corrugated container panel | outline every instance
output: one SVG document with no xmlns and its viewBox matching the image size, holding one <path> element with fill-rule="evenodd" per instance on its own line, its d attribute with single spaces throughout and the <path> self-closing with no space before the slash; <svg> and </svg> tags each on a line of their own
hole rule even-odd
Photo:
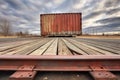
<svg viewBox="0 0 120 80">
<path fill-rule="evenodd" d="M 74 20 L 74 29 L 75 27 L 74 31 L 74 35 L 76 31 L 76 14 L 72 16 L 75 17 Z"/>
<path fill-rule="evenodd" d="M 41 35 L 44 36 L 62 36 L 66 35 L 64 36 L 69 35 L 76 35 L 80 34 L 82 27 L 81 17 L 81 13 L 61 13 L 59 14 L 43 14 L 40 16 L 41 20 L 40 19 L 41 23 Z"/>
<path fill-rule="evenodd" d="M 69 15 L 67 15 L 67 33 L 68 35 L 70 30 L 69 23 Z"/>
<path fill-rule="evenodd" d="M 62 25 L 63 23 L 62 28 L 62 34 L 64 34 L 64 32 L 65 28 L 64 30 L 65 24 L 65 15 L 62 15 L 63 20 L 62 18 Z"/>
<path fill-rule="evenodd" d="M 81 15 L 77 16 L 79 17 L 79 25 L 77 26 L 82 26 L 82 22 L 81 17 L 82 19 Z M 78 31 L 79 33 L 77 34 L 81 34 L 82 30 L 82 28 L 80 27 L 78 27 Z"/>
<path fill-rule="evenodd" d="M 72 28 L 71 24 L 72 22 L 71 15 L 69 15 L 69 25 L 70 31 L 69 31 L 71 35 Z"/>
<path fill-rule="evenodd" d="M 69 20 L 69 15 L 67 15 L 67 34 L 69 34 L 69 24 L 68 26 Z"/>
<path fill-rule="evenodd" d="M 74 15 L 76 16 L 76 21 L 75 28 L 76 26 L 75 33 L 77 33 L 78 29 L 78 20 L 77 16 L 78 18 L 78 14 Z"/>
<path fill-rule="evenodd" d="M 75 16 L 79 18 L 76 18 L 76 32 L 78 35 L 79 27 L 79 20 L 80 22 L 79 14 L 78 14 Z"/>
<path fill-rule="evenodd" d="M 63 19 L 62 15 L 59 15 L 60 23 L 59 25 L 60 29 L 59 27 L 60 31 L 59 33 L 62 34 L 63 28 Z"/>
<path fill-rule="evenodd" d="M 81 15 L 79 15 L 79 25 L 77 26 L 82 26 L 81 23 Z M 79 33 L 77 34 L 81 34 L 82 29 L 81 31 L 81 29 L 83 28 L 79 27 L 78 28 L 79 32 L 78 30 Z"/>
<path fill-rule="evenodd" d="M 72 31 L 74 35 L 75 27 L 75 17 L 76 19 L 75 15 L 72 15 L 73 25 L 73 31 Z"/>
<path fill-rule="evenodd" d="M 71 27 L 72 29 L 71 34 L 73 34 L 74 28 L 74 23 L 72 13 L 71 15 Z"/>
<path fill-rule="evenodd" d="M 67 28 L 67 18 L 66 14 L 64 14 L 65 16 L 65 21 L 64 26 L 65 24 L 64 29 L 64 34 L 66 34 Z"/>
</svg>

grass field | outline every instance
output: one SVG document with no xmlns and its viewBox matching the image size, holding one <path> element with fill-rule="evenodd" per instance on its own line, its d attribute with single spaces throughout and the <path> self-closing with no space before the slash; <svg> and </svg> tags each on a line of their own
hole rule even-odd
<svg viewBox="0 0 120 80">
<path fill-rule="evenodd" d="M 0 36 L 0 38 L 17 38 L 19 36 Z"/>
</svg>

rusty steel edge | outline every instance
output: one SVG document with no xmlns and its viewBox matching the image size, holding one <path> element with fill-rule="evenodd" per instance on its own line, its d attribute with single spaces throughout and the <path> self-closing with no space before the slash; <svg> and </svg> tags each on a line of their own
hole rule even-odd
<svg viewBox="0 0 120 80">
<path fill-rule="evenodd" d="M 47 15 L 54 14 L 52 15 L 57 14 L 80 14 L 78 13 L 83 14 L 80 12 L 73 12 L 69 13 L 48 13 L 44 14 L 46 13 L 40 15 Z"/>
<path fill-rule="evenodd" d="M 40 56 L 36 55 L 1 55 L 0 58 L 0 60 L 6 59 L 13 60 L 17 60 L 21 59 L 26 60 L 109 60 L 107 59 L 112 60 L 120 60 L 120 55 L 84 55 L 80 56 L 82 55 L 72 56 L 65 56 L 61 55 L 63 56 L 58 55 L 60 56 L 56 55 L 47 55 L 43 56 L 45 55 Z"/>
</svg>

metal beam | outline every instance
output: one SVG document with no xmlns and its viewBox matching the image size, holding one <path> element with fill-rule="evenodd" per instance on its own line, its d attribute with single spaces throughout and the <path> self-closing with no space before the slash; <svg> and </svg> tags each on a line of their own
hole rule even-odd
<svg viewBox="0 0 120 80">
<path fill-rule="evenodd" d="M 53 55 L 44 55 L 40 56 L 36 55 L 0 55 L 0 60 L 6 59 L 9 60 L 7 59 L 14 60 L 18 59 L 17 60 L 19 59 L 20 60 L 24 59 L 25 60 L 109 60 L 107 59 L 114 60 L 120 60 L 120 55 L 73 55 L 75 56 L 71 55 L 67 56 L 69 55 L 65 56 L 67 55 L 62 56 L 64 55 L 60 56 L 59 54 L 59 56 Z"/>
<path fill-rule="evenodd" d="M 4 55 L 6 56 L 0 56 L 0 70 L 7 71 L 11 70 L 16 72 L 11 75 L 9 79 L 10 80 L 33 80 L 38 70 L 39 71 L 86 71 L 90 72 L 90 73 L 95 80 L 115 80 L 118 78 L 115 75 L 110 72 L 111 71 L 120 71 L 120 56 L 88 56 L 70 56 L 30 56 L 16 55 L 8 56 Z"/>
<path fill-rule="evenodd" d="M 0 57 L 0 70 L 12 70 L 20 69 L 19 67 L 26 65 L 29 66 L 34 65 L 32 66 L 33 70 L 38 71 L 92 71 L 93 69 L 94 68 L 90 66 L 94 66 L 97 68 L 95 69 L 100 69 L 99 66 L 100 65 L 104 67 L 108 71 L 120 71 L 120 64 L 117 63 L 120 63 L 120 57 L 116 56 L 3 56 L 5 57 Z M 5 65 L 5 69 L 4 67 Z M 8 67 L 9 66 L 11 67 Z M 7 66 L 7 69 L 6 68 Z"/>
</svg>

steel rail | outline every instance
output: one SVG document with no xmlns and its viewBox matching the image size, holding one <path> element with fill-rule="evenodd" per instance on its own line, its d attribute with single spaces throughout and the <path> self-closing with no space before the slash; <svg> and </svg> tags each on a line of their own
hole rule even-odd
<svg viewBox="0 0 120 80">
<path fill-rule="evenodd" d="M 108 80 L 115 79 L 115 80 L 118 78 L 115 75 L 110 72 L 111 71 L 120 71 L 120 56 L 116 55 L 102 56 L 104 55 L 90 55 L 86 56 L 81 55 L 73 56 L 47 56 L 40 56 L 22 55 L 1 55 L 0 58 L 0 70 L 3 71 L 16 71 L 15 73 L 10 76 L 9 80 L 33 80 L 38 70 L 39 71 L 88 71 L 92 75 L 95 80 Z M 106 76 L 107 74 L 107 78 Z"/>
<path fill-rule="evenodd" d="M 55 56 L 57 55 L 44 55 L 40 56 L 36 55 L 0 55 L 0 60 L 6 59 L 6 60 L 10 59 L 8 60 L 19 60 L 17 59 L 22 60 L 22 59 L 27 60 L 109 60 L 107 59 L 114 60 L 120 60 L 120 55 L 73 55 L 75 56 L 71 55 L 66 55 L 68 56 L 64 55 L 65 56 L 61 55 L 57 56 L 59 55 Z"/>
</svg>

